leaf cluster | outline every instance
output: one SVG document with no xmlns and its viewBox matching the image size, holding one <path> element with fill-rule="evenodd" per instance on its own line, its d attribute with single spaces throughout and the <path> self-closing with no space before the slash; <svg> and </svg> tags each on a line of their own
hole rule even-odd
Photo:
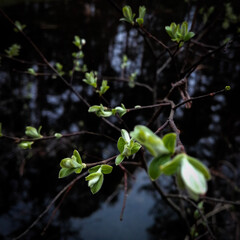
<svg viewBox="0 0 240 240">
<path fill-rule="evenodd" d="M 75 172 L 77 174 L 81 173 L 82 169 L 85 168 L 86 168 L 86 164 L 82 163 L 82 160 L 80 155 L 78 151 L 76 150 L 74 150 L 73 155 L 72 154 L 71 158 L 66 158 L 62 159 L 60 163 L 61 169 L 59 172 L 59 178 L 61 178 L 66 177 Z"/>
<path fill-rule="evenodd" d="M 184 153 L 178 154 L 171 160 L 171 156 L 175 154 L 176 138 L 176 133 L 168 133 L 161 139 L 149 129 L 146 126 L 139 125 L 134 128 L 134 131 L 130 133 L 131 136 L 148 150 L 154 157 L 150 164 L 148 169 L 148 173 L 152 180 L 156 180 L 161 174 L 170 175 L 176 175 L 177 182 L 179 187 L 183 189 L 186 189 L 188 193 L 193 199 L 198 199 L 199 194 L 205 194 L 207 190 L 207 182 L 211 177 L 208 169 L 198 160 Z"/>
<path fill-rule="evenodd" d="M 115 160 L 115 164 L 118 165 L 125 159 L 125 157 L 127 158 L 133 155 L 138 152 L 141 147 L 141 145 L 133 140 L 134 139 L 131 139 L 128 133 L 125 129 L 122 129 L 121 132 L 121 136 L 118 140 L 117 146 L 120 153 Z"/>
<path fill-rule="evenodd" d="M 89 174 L 86 178 L 85 178 L 87 182 L 88 180 L 88 186 L 89 186 L 92 193 L 93 194 L 97 193 L 101 188 L 103 183 L 104 178 L 104 174 L 110 174 L 112 171 L 112 166 L 104 164 L 105 165 L 98 165 L 93 167 L 88 170 Z"/>
<path fill-rule="evenodd" d="M 120 21 L 125 21 L 133 25 L 135 24 L 134 17 L 135 19 L 136 14 L 132 12 L 132 10 L 130 6 L 127 5 L 122 8 L 122 11 L 124 18 L 121 18 Z M 139 14 L 137 20 L 136 18 L 136 22 L 137 22 L 139 26 L 142 26 L 144 22 L 144 18 L 146 11 L 146 10 L 145 6 L 140 6 L 139 9 Z"/>
<path fill-rule="evenodd" d="M 191 39 L 195 34 L 193 32 L 189 32 L 188 28 L 188 24 L 185 20 L 181 25 L 173 22 L 170 26 L 166 26 L 165 29 L 168 34 L 171 38 L 172 41 L 176 41 L 179 45 L 179 47 L 183 46 L 184 42 L 185 42 Z"/>
<path fill-rule="evenodd" d="M 17 44 L 15 44 L 11 45 L 8 49 L 5 50 L 5 54 L 6 53 L 8 57 L 12 58 L 13 57 L 19 56 L 19 52 L 21 48 L 21 46 Z"/>
<path fill-rule="evenodd" d="M 118 114 L 121 117 L 125 114 L 127 113 L 127 109 L 125 108 L 124 104 L 121 104 L 121 106 L 118 106 L 112 109 L 110 109 L 106 107 L 101 104 L 99 105 L 95 105 L 91 106 L 88 110 L 88 112 L 93 112 L 99 117 L 110 117 L 110 116 Z"/>
</svg>

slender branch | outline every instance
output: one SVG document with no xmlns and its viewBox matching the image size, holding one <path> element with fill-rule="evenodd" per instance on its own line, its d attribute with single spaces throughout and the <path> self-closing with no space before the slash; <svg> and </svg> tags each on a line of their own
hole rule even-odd
<svg viewBox="0 0 240 240">
<path fill-rule="evenodd" d="M 201 217 L 205 224 L 210 235 L 212 239 L 216 239 L 215 236 L 214 236 L 212 231 L 208 224 L 206 217 L 195 203 L 190 199 L 186 196 L 182 195 L 171 194 L 167 194 L 166 197 L 167 198 L 175 198 L 182 199 L 190 203 L 193 207 L 197 209 Z"/>
<path fill-rule="evenodd" d="M 2 135 L 2 137 L 15 141 L 17 143 L 24 141 L 34 141 L 32 142 L 43 141 L 47 140 L 58 139 L 54 136 L 44 136 L 41 138 L 23 138 L 15 137 L 4 135 Z M 116 142 L 116 140 L 107 135 L 93 132 L 85 131 L 81 131 L 77 132 L 64 134 L 62 134 L 61 138 L 71 137 L 75 136 L 84 135 L 91 135 L 95 136 L 104 137 L 114 142 Z"/>
<path fill-rule="evenodd" d="M 216 95 L 217 94 L 218 94 L 222 93 L 226 91 L 225 87 L 224 89 L 214 92 L 207 94 L 201 96 L 195 97 L 190 98 L 174 106 L 174 110 L 181 106 L 182 105 L 188 102 L 194 101 L 196 100 L 203 99 L 208 97 L 212 97 Z"/>
<path fill-rule="evenodd" d="M 106 76 L 102 78 L 110 81 L 112 80 L 113 81 L 125 82 L 128 83 L 129 81 L 129 79 L 125 78 L 114 77 Z M 151 92 L 153 92 L 153 89 L 148 85 L 143 83 L 135 82 L 134 82 L 136 86 L 138 86 L 143 87 L 147 89 Z"/>
<path fill-rule="evenodd" d="M 88 174 L 88 172 L 85 172 L 78 176 L 68 184 L 57 194 L 46 208 L 37 218 L 24 232 L 17 236 L 18 237 L 13 238 L 13 240 L 16 240 L 21 238 L 27 234 L 40 220 L 50 209 L 53 204 L 58 200 L 63 193 L 69 189 L 69 187 L 73 186 L 75 183 L 77 181 Z"/>
<path fill-rule="evenodd" d="M 128 186 L 127 183 L 127 172 L 125 168 L 120 164 L 119 166 L 121 167 L 124 172 L 124 198 L 122 207 L 120 217 L 120 221 L 124 220 L 123 219 L 123 216 L 126 205 L 127 195 Z"/>
</svg>

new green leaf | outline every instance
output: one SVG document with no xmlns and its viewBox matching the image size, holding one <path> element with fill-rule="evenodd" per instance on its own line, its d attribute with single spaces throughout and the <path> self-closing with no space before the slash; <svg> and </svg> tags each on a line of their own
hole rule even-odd
<svg viewBox="0 0 240 240">
<path fill-rule="evenodd" d="M 151 179 L 154 180 L 155 180 L 163 173 L 161 167 L 163 164 L 169 161 L 170 161 L 170 155 L 161 155 L 159 156 L 154 158 L 151 162 L 148 169 L 148 173 Z"/>
</svg>

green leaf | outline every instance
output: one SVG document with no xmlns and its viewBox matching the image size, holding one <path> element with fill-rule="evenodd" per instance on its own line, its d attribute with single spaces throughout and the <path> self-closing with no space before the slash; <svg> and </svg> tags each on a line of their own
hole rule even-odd
<svg viewBox="0 0 240 240">
<path fill-rule="evenodd" d="M 184 158 L 182 158 L 182 163 L 180 172 L 181 176 L 181 177 L 190 196 L 194 197 L 195 200 L 198 194 L 205 194 L 207 190 L 207 185 L 206 180 L 203 174 L 194 167 L 193 166 L 188 160 L 187 156 Z"/>
<path fill-rule="evenodd" d="M 88 172 L 91 173 L 89 174 L 97 172 L 101 167 L 101 165 L 98 165 L 93 167 L 89 169 L 88 168 Z"/>
<path fill-rule="evenodd" d="M 161 156 L 169 153 L 168 149 L 165 147 L 163 141 L 155 134 L 148 128 L 142 125 L 136 125 L 134 129 L 130 134 L 133 139 L 137 141 L 142 145 L 147 148 L 148 151 L 155 157 Z"/>
<path fill-rule="evenodd" d="M 58 139 L 62 137 L 62 134 L 58 133 L 55 133 L 54 136 Z"/>
<path fill-rule="evenodd" d="M 139 143 L 135 142 L 134 141 L 133 147 L 131 149 L 131 155 L 132 155 L 138 152 L 141 147 L 141 145 Z"/>
<path fill-rule="evenodd" d="M 31 147 L 34 142 L 32 141 L 24 141 L 19 144 L 18 145 L 20 148 L 25 149 L 31 149 Z"/>
<path fill-rule="evenodd" d="M 96 78 L 97 72 L 90 71 L 92 72 L 88 73 L 85 73 L 85 79 L 83 79 L 83 82 L 87 83 L 89 85 L 94 86 L 92 87 L 97 88 L 97 76 Z"/>
<path fill-rule="evenodd" d="M 59 172 L 59 176 L 57 177 L 62 178 L 63 178 L 68 176 L 74 172 L 75 170 L 76 169 L 62 168 Z"/>
<path fill-rule="evenodd" d="M 105 165 L 101 165 L 101 172 L 104 174 L 110 174 L 112 171 L 113 167 L 109 165 L 103 164 Z"/>
<path fill-rule="evenodd" d="M 104 178 L 103 174 L 101 174 L 97 182 L 91 185 L 90 189 L 92 193 L 92 194 L 96 194 L 101 188 L 103 183 Z"/>
<path fill-rule="evenodd" d="M 151 162 L 148 169 L 148 173 L 150 177 L 152 180 L 156 180 L 162 173 L 161 166 L 170 160 L 170 155 L 168 154 L 166 155 L 162 155 L 154 158 Z"/>
<path fill-rule="evenodd" d="M 124 149 L 124 146 L 126 142 L 125 141 L 121 136 L 118 140 L 117 145 L 117 147 L 120 153 L 122 153 Z"/>
<path fill-rule="evenodd" d="M 80 164 L 82 164 L 82 160 L 80 155 L 78 151 L 76 150 L 74 150 L 73 154 L 76 158 L 76 161 Z"/>
<path fill-rule="evenodd" d="M 102 83 L 101 88 L 100 86 L 100 91 L 98 91 L 100 96 L 102 96 L 110 87 L 106 84 L 108 84 L 108 81 L 107 80 L 103 80 Z"/>
<path fill-rule="evenodd" d="M 90 174 L 86 177 L 85 176 L 85 180 L 90 181 L 92 181 L 91 182 L 87 184 L 90 186 L 96 183 L 99 179 L 100 175 L 102 175 L 102 173 L 100 172 L 94 172 Z M 90 180 L 95 180 L 93 181 Z M 100 165 L 99 167 L 101 167 Z"/>
<path fill-rule="evenodd" d="M 121 18 L 120 21 L 124 21 L 128 22 L 133 25 L 134 25 L 134 20 L 135 14 L 132 13 L 132 10 L 130 6 L 127 5 L 123 7 L 122 10 L 124 18 Z"/>
<path fill-rule="evenodd" d="M 21 24 L 19 21 L 15 21 L 16 28 L 14 28 L 15 33 L 16 32 L 23 31 L 26 27 L 26 25 L 25 24 Z"/>
<path fill-rule="evenodd" d="M 141 26 L 142 26 L 144 22 L 143 18 L 137 18 L 136 21 L 140 27 Z"/>
<path fill-rule="evenodd" d="M 199 171 L 203 174 L 206 179 L 206 180 L 210 180 L 211 178 L 210 172 L 209 171 L 207 167 L 198 160 L 195 158 L 188 156 L 187 157 L 187 158 L 190 164 L 193 166 Z"/>
<path fill-rule="evenodd" d="M 127 109 L 125 108 L 124 103 L 123 105 L 122 103 L 120 108 L 119 106 L 112 110 L 113 115 L 114 114 L 118 113 L 120 117 L 121 117 L 127 113 Z"/>
<path fill-rule="evenodd" d="M 122 61 L 121 68 L 124 69 L 128 66 L 128 59 L 127 55 L 124 54 L 122 58 Z"/>
<path fill-rule="evenodd" d="M 140 18 L 144 19 L 146 11 L 146 7 L 144 6 L 139 6 L 139 18 Z"/>
<path fill-rule="evenodd" d="M 38 75 L 37 74 L 33 68 L 28 68 L 27 72 L 32 75 L 34 76 Z"/>
<path fill-rule="evenodd" d="M 82 165 L 78 163 L 75 157 L 75 156 L 71 158 L 65 158 L 61 160 L 60 165 L 62 168 L 81 168 Z"/>
<path fill-rule="evenodd" d="M 21 48 L 21 46 L 17 44 L 13 44 L 13 45 L 8 48 L 10 49 L 5 50 L 6 53 L 8 57 L 12 58 L 13 57 L 19 56 L 19 52 Z"/>
<path fill-rule="evenodd" d="M 176 182 L 178 187 L 183 190 L 184 188 L 185 190 L 185 185 L 181 177 L 180 170 L 180 168 L 177 172 L 176 177 Z"/>
<path fill-rule="evenodd" d="M 162 139 L 163 142 L 165 146 L 172 155 L 175 151 L 176 139 L 176 134 L 174 133 L 169 133 L 165 135 Z"/>
<path fill-rule="evenodd" d="M 116 158 L 115 160 L 115 164 L 118 165 L 124 160 L 125 156 L 121 154 L 119 154 Z"/>
<path fill-rule="evenodd" d="M 100 106 L 96 105 L 92 106 L 88 109 L 88 112 L 95 112 L 95 114 L 99 117 L 108 117 L 112 116 L 113 112 L 112 114 L 112 111 L 107 110 L 106 106 L 105 108 L 101 103 Z"/>
<path fill-rule="evenodd" d="M 39 131 L 35 128 L 31 126 L 27 126 L 25 132 L 25 133 L 28 137 L 35 138 L 41 138 L 42 136 Z"/>
<path fill-rule="evenodd" d="M 163 173 L 167 175 L 172 175 L 176 173 L 181 166 L 182 159 L 186 157 L 186 155 L 184 154 L 179 154 L 172 159 L 172 160 L 167 162 L 161 166 L 161 169 L 162 173 Z"/>
<path fill-rule="evenodd" d="M 130 141 L 130 137 L 128 132 L 124 129 L 122 129 L 121 132 L 122 137 L 126 143 L 129 143 Z"/>
</svg>

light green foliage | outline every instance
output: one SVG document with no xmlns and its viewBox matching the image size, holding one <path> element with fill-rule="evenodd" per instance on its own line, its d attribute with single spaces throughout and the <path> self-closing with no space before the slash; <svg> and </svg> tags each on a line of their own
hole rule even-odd
<svg viewBox="0 0 240 240">
<path fill-rule="evenodd" d="M 207 190 L 207 180 L 210 180 L 211 178 L 209 171 L 205 165 L 204 165 L 198 160 L 185 154 L 186 153 L 182 153 L 180 154 L 179 154 L 170 161 L 166 162 L 165 164 L 161 165 L 161 172 L 167 175 L 171 175 L 176 174 L 177 176 L 177 184 L 178 182 L 180 188 L 182 188 L 186 189 L 188 193 L 193 199 L 198 200 L 200 194 L 205 194 Z"/>
<path fill-rule="evenodd" d="M 124 69 L 129 65 L 128 60 L 128 59 L 127 55 L 124 54 L 122 58 L 122 61 L 121 68 Z"/>
<path fill-rule="evenodd" d="M 21 48 L 21 46 L 17 44 L 13 44 L 13 45 L 8 48 L 10 49 L 6 49 L 5 52 L 6 53 L 8 57 L 12 58 L 13 57 L 19 56 L 19 52 Z"/>
<path fill-rule="evenodd" d="M 88 112 L 93 112 L 99 117 L 109 117 L 113 115 L 111 114 L 113 114 L 111 110 L 108 110 L 108 108 L 103 106 L 101 103 L 98 107 L 98 105 L 91 106 L 88 110 Z"/>
<path fill-rule="evenodd" d="M 136 127 L 135 125 L 134 131 L 131 132 L 130 135 L 133 139 L 137 141 L 142 145 L 147 148 L 148 151 L 155 157 L 166 154 L 169 154 L 169 150 L 165 147 L 163 142 L 161 138 L 160 138 L 155 134 L 148 128 L 142 125 L 137 125 Z"/>
<path fill-rule="evenodd" d="M 132 13 L 132 10 L 130 6 L 127 5 L 123 7 L 122 10 L 124 18 L 121 18 L 120 21 L 125 21 L 133 25 L 134 25 L 134 19 L 135 15 L 136 14 Z"/>
<path fill-rule="evenodd" d="M 16 28 L 14 28 L 15 33 L 16 32 L 23 31 L 26 27 L 26 25 L 25 24 L 21 24 L 19 21 L 15 21 Z"/>
<path fill-rule="evenodd" d="M 115 164 L 118 165 L 123 161 L 125 157 L 127 158 L 133 155 L 138 152 L 138 151 L 141 147 L 141 145 L 133 140 L 134 139 L 131 139 L 128 133 L 125 129 L 122 129 L 121 131 L 121 135 L 122 135 L 118 140 L 117 146 L 120 153 L 115 160 Z"/>
<path fill-rule="evenodd" d="M 196 220 L 200 218 L 201 216 L 199 212 L 199 210 L 203 212 L 201 213 L 204 213 L 204 205 L 203 207 L 204 203 L 205 202 L 201 201 L 197 204 L 198 207 L 199 208 L 194 211 L 194 217 Z"/>
<path fill-rule="evenodd" d="M 232 90 L 231 89 L 231 87 L 229 86 L 225 86 L 225 90 L 228 91 Z"/>
<path fill-rule="evenodd" d="M 84 58 L 84 54 L 82 50 L 82 47 L 86 44 L 86 40 L 84 39 L 80 39 L 80 37 L 76 35 L 74 38 L 73 44 L 80 50 L 72 53 L 73 59 L 74 57 L 73 63 L 74 67 L 74 71 L 81 72 L 79 71 L 85 72 L 87 71 L 87 67 L 86 64 L 83 64 L 83 66 L 81 66 L 82 64 L 82 59 Z M 70 76 L 72 76 L 72 72 L 70 72 Z"/>
<path fill-rule="evenodd" d="M 84 39 L 80 39 L 80 37 L 76 35 L 75 34 L 73 44 L 80 49 L 82 49 L 83 45 L 85 45 L 86 44 L 86 40 Z"/>
<path fill-rule="evenodd" d="M 93 88 L 97 88 L 97 72 L 90 71 L 92 72 L 88 73 L 85 73 L 85 79 L 83 79 L 83 82 L 87 83 L 89 85 L 95 87 Z"/>
<path fill-rule="evenodd" d="M 130 6 L 126 5 L 127 6 L 124 6 L 122 10 L 124 18 L 121 18 L 120 21 L 125 21 L 133 25 L 135 24 L 134 19 L 136 14 L 132 12 L 132 10 Z M 136 21 L 140 27 L 142 26 L 144 22 L 144 18 L 146 11 L 146 10 L 145 6 L 140 6 L 139 9 L 139 14 L 137 19 L 136 20 Z"/>
<path fill-rule="evenodd" d="M 136 22 L 137 22 L 139 26 L 142 26 L 144 22 L 144 18 L 146 11 L 146 10 L 145 6 L 140 6 L 139 9 L 139 15 L 137 19 L 136 18 Z"/>
<path fill-rule="evenodd" d="M 184 42 L 185 42 L 192 38 L 195 34 L 193 32 L 189 32 L 188 29 L 188 24 L 185 20 L 181 25 L 180 27 L 180 25 L 173 22 L 170 26 L 166 26 L 165 29 L 168 34 L 171 38 L 172 41 L 176 41 L 179 45 L 179 47 L 183 46 Z"/>
<path fill-rule="evenodd" d="M 103 80 L 102 83 L 101 88 L 100 86 L 100 90 L 95 91 L 98 92 L 101 97 L 110 87 L 108 85 L 108 81 L 107 80 Z"/>
<path fill-rule="evenodd" d="M 121 108 L 120 106 L 118 106 L 113 109 L 112 110 L 113 115 L 117 114 L 116 113 L 121 117 L 127 113 L 127 109 L 125 108 L 124 104 L 121 104 Z"/>
<path fill-rule="evenodd" d="M 22 149 L 31 149 L 31 147 L 34 142 L 32 141 L 23 141 L 17 145 Z"/>
<path fill-rule="evenodd" d="M 225 4 L 225 16 L 224 20 L 222 24 L 222 26 L 224 29 L 228 29 L 231 23 L 235 24 L 240 21 L 240 18 L 235 14 L 234 13 L 233 8 L 230 2 Z"/>
<path fill-rule="evenodd" d="M 110 109 L 106 107 L 101 104 L 99 105 L 95 105 L 90 107 L 88 111 L 89 112 L 95 112 L 95 114 L 99 117 L 110 117 L 110 116 L 118 114 L 121 117 L 125 114 L 127 113 L 127 110 L 124 105 L 125 104 L 121 104 L 121 108 L 120 106 L 115 107 L 114 109 Z"/>
<path fill-rule="evenodd" d="M 203 15 L 203 23 L 206 24 L 210 16 L 214 11 L 215 7 L 214 6 L 210 6 L 208 9 L 202 8 L 199 10 L 199 13 Z"/>
<path fill-rule="evenodd" d="M 38 75 L 37 74 L 33 68 L 28 68 L 27 72 L 32 75 L 34 76 Z"/>
<path fill-rule="evenodd" d="M 207 180 L 210 180 L 211 176 L 207 167 L 198 160 L 183 153 L 176 155 L 171 161 L 171 156 L 175 153 L 176 137 L 176 133 L 171 133 L 167 134 L 161 139 L 148 128 L 141 125 L 139 125 L 134 128 L 134 131 L 130 133 L 131 137 L 143 145 L 154 157 L 149 166 L 148 171 L 149 175 L 152 180 L 156 180 L 161 174 L 170 175 L 176 175 L 177 181 L 180 188 L 186 189 L 188 193 L 193 199 L 197 200 L 201 194 L 205 194 L 207 190 Z M 118 145 L 120 146 L 119 149 L 122 150 L 123 143 L 119 142 Z"/>
<path fill-rule="evenodd" d="M 85 178 L 87 182 L 88 180 L 88 186 L 89 186 L 92 193 L 92 194 L 96 194 L 101 188 L 103 183 L 104 178 L 104 174 L 110 174 L 112 171 L 112 166 L 108 165 L 98 165 L 93 167 L 88 170 L 89 174 L 86 178 Z"/>
<path fill-rule="evenodd" d="M 63 65 L 60 63 L 58 62 L 55 64 L 56 68 L 57 71 L 60 76 L 62 76 L 66 73 L 63 71 Z"/>
<path fill-rule="evenodd" d="M 0 137 L 2 137 L 3 136 L 2 131 L 2 123 L 0 121 Z"/>
<path fill-rule="evenodd" d="M 62 137 L 62 134 L 58 133 L 55 133 L 54 136 L 58 139 Z"/>
<path fill-rule="evenodd" d="M 82 160 L 80 155 L 78 151 L 76 150 L 75 149 L 71 158 L 66 158 L 62 159 L 60 163 L 61 169 L 59 172 L 59 178 L 62 178 L 67 176 L 75 172 L 77 174 L 81 173 L 82 169 L 87 167 L 85 163 L 82 163 Z"/>
<path fill-rule="evenodd" d="M 31 126 L 27 126 L 25 132 L 25 133 L 28 137 L 35 138 L 42 138 L 42 135 L 40 133 L 42 126 L 39 127 L 38 130 L 35 128 Z"/>
<path fill-rule="evenodd" d="M 129 82 L 128 83 L 129 87 L 133 88 L 135 85 L 135 81 L 137 74 L 135 71 L 134 73 L 132 73 L 129 77 Z"/>
</svg>

